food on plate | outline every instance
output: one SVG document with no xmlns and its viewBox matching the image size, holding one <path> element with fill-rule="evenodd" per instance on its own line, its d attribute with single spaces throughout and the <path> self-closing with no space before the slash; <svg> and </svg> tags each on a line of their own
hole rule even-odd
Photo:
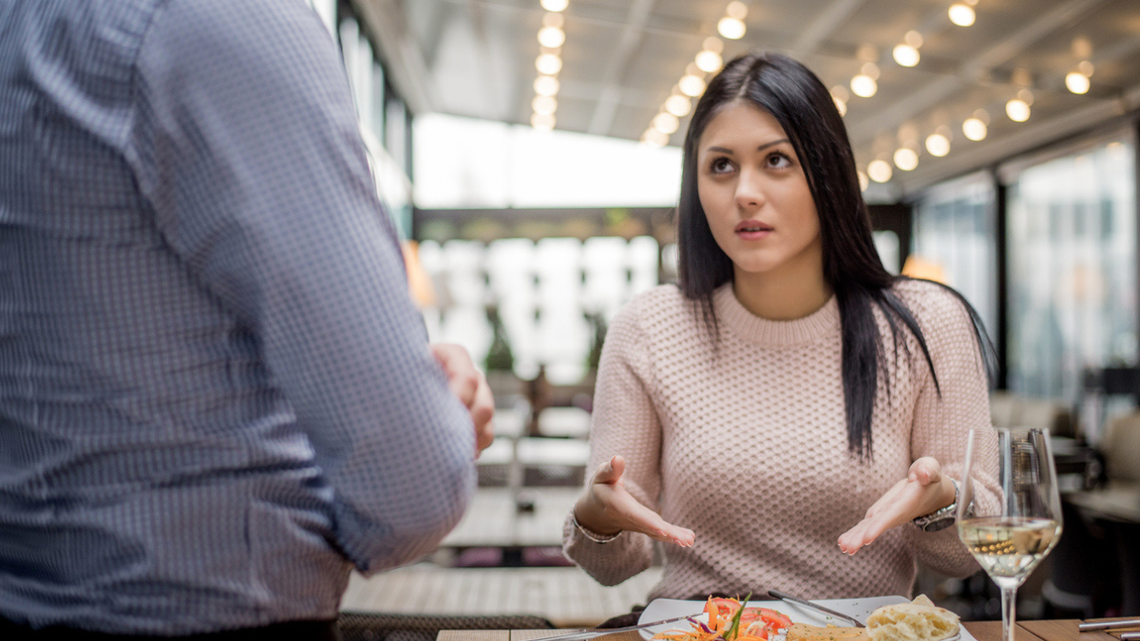
<svg viewBox="0 0 1140 641">
<path fill-rule="evenodd" d="M 787 630 L 786 641 L 870 641 L 865 628 L 841 627 L 830 625 L 825 627 L 799 623 L 795 623 Z"/>
<path fill-rule="evenodd" d="M 706 602 L 704 612 L 708 617 L 707 623 L 701 622 L 694 615 L 691 630 L 671 630 L 657 634 L 653 638 L 668 641 L 712 641 L 719 638 L 725 641 L 766 641 L 779 632 L 792 626 L 791 620 L 784 614 L 768 608 L 748 606 L 741 607 L 747 602 L 748 596 L 743 600 L 710 597 Z"/>
<path fill-rule="evenodd" d="M 936 606 L 924 595 L 920 595 L 910 603 L 883 606 L 875 610 L 867 619 L 867 631 L 872 641 L 941 641 L 959 633 L 959 617 L 950 611 Z"/>
</svg>

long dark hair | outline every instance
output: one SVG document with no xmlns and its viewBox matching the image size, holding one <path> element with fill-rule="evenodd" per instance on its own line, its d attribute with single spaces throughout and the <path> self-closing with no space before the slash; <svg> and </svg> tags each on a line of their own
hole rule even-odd
<svg viewBox="0 0 1140 641">
<path fill-rule="evenodd" d="M 897 351 L 903 325 L 916 338 L 940 396 L 940 387 L 923 333 L 910 310 L 890 289 L 901 277 L 892 276 L 883 266 L 873 243 L 870 217 L 860 191 L 854 158 L 843 120 L 826 88 L 813 73 L 797 61 L 779 54 L 748 54 L 732 60 L 710 83 L 696 106 L 686 134 L 681 191 L 678 212 L 679 286 L 686 298 L 697 301 L 712 336 L 719 336 L 712 298 L 715 289 L 734 278 L 733 263 L 715 241 L 699 199 L 697 179 L 698 142 L 708 124 L 728 104 L 745 101 L 771 115 L 785 131 L 803 168 L 819 216 L 824 276 L 836 295 L 842 325 L 842 370 L 849 452 L 868 460 L 872 450 L 871 428 L 878 373 L 886 353 L 874 318 L 873 305 L 879 308 L 888 322 Z M 949 288 L 964 304 L 972 320 L 988 375 L 993 369 L 993 351 L 978 314 L 961 295 Z"/>
</svg>

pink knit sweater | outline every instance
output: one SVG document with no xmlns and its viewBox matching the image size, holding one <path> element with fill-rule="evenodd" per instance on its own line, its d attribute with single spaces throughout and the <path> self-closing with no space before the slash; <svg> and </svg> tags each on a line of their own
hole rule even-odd
<svg viewBox="0 0 1140 641">
<path fill-rule="evenodd" d="M 861 520 L 869 506 L 906 474 L 911 463 L 921 456 L 934 456 L 952 478 L 961 479 L 968 429 L 990 424 L 986 378 L 966 309 L 950 293 L 928 282 L 904 281 L 893 289 L 917 318 L 930 350 L 941 389 L 940 399 L 917 342 L 908 332 L 895 357 L 886 320 L 876 311 L 889 362 L 890 394 L 880 374 L 873 420 L 873 463 L 849 456 L 841 376 L 840 316 L 835 297 L 808 317 L 792 321 L 769 321 L 753 315 L 738 303 L 729 284 L 714 292 L 722 340 L 717 352 L 694 305 L 674 286 L 662 286 L 637 297 L 617 315 L 607 335 L 598 376 L 591 439 L 590 471 L 617 453 L 627 458 L 625 482 L 632 495 L 673 523 L 694 530 L 697 539 L 691 549 L 666 544 L 664 577 L 648 597 L 686 598 L 713 592 L 740 594 L 774 588 L 818 599 L 910 594 L 918 559 L 947 574 L 965 576 L 979 567 L 951 529 L 926 534 L 907 524 L 890 531 L 852 557 L 839 551 L 838 536 Z M 653 541 L 643 534 L 624 532 L 607 544 L 592 543 L 566 520 L 564 553 L 603 584 L 615 585 L 651 566 Z"/>
</svg>

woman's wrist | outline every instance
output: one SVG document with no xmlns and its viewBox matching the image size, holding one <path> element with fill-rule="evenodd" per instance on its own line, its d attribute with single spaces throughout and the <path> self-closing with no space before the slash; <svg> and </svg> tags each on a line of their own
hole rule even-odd
<svg viewBox="0 0 1140 641">
<path fill-rule="evenodd" d="M 584 495 L 576 504 L 572 514 L 574 525 L 588 535 L 592 534 L 598 537 L 614 537 L 624 531 L 619 527 L 607 526 L 602 519 L 597 518 L 597 510 L 582 504 L 589 501 L 590 497 Z"/>
</svg>

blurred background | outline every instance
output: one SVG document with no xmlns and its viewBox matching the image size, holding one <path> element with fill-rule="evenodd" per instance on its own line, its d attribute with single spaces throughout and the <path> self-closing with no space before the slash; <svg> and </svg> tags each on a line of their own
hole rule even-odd
<svg viewBox="0 0 1140 641">
<path fill-rule="evenodd" d="M 731 57 L 754 50 L 787 52 L 811 67 L 828 87 L 848 127 L 881 258 L 890 271 L 944 281 L 961 291 L 981 313 L 998 351 L 1000 369 L 991 401 L 995 425 L 1049 426 L 1064 487 L 1065 532 L 1058 547 L 1021 591 L 1020 617 L 1140 615 L 1140 373 L 1138 368 L 1137 139 L 1140 124 L 1140 2 L 1129 0 L 311 0 L 342 52 L 380 194 L 404 239 L 410 284 L 433 340 L 462 343 L 485 368 L 496 392 L 498 439 L 480 460 L 480 489 L 471 512 L 436 554 L 422 563 L 367 581 L 354 577 L 344 608 L 406 614 L 531 614 L 561 625 L 591 625 L 642 602 L 660 570 L 652 570 L 616 588 L 602 588 L 563 560 L 558 549 L 562 520 L 583 482 L 594 370 L 609 320 L 629 297 L 677 277 L 673 211 L 678 199 L 683 131 L 707 80 Z M 999 617 L 997 593 L 985 575 L 950 581 L 924 568 L 915 589 L 971 619 Z"/>
</svg>

